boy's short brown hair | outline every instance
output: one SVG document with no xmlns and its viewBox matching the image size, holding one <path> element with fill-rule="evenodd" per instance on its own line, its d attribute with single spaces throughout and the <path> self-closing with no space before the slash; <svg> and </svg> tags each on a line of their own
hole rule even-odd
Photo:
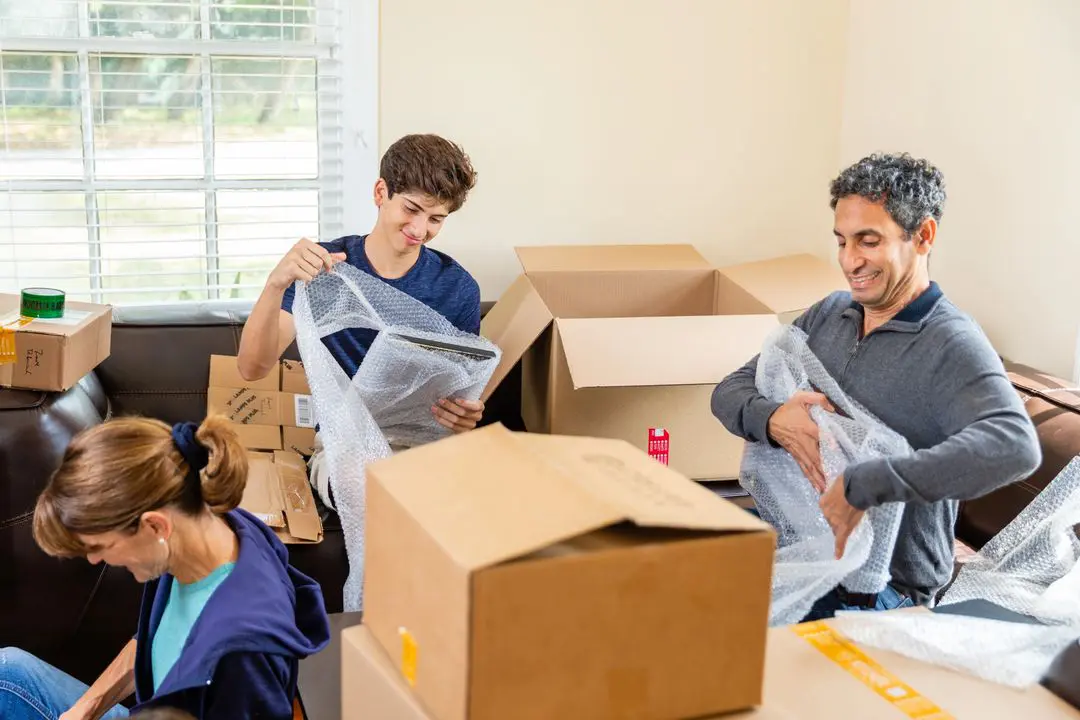
<svg viewBox="0 0 1080 720">
<path fill-rule="evenodd" d="M 429 134 L 411 134 L 398 139 L 385 152 L 380 165 L 380 176 L 387 185 L 389 196 L 402 192 L 419 192 L 434 198 L 439 202 L 447 205 L 451 213 L 457 211 L 464 203 L 470 190 L 476 185 L 476 175 L 469 158 L 460 146 L 437 135 Z"/>
</svg>

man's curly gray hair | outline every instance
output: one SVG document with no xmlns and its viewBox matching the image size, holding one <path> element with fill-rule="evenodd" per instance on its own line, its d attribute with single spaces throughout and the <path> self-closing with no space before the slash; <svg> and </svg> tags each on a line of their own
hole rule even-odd
<svg viewBox="0 0 1080 720">
<path fill-rule="evenodd" d="M 863 158 L 843 171 L 830 184 L 831 200 L 830 207 L 834 209 L 841 198 L 856 194 L 873 202 L 884 202 L 884 207 L 893 219 L 910 237 L 928 216 L 940 222 L 946 199 L 943 173 L 925 159 L 916 159 L 907 154 L 873 154 Z"/>
</svg>

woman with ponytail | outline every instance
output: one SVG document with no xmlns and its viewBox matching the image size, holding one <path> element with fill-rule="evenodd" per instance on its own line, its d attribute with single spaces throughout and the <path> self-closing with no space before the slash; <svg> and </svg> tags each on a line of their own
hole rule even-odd
<svg viewBox="0 0 1080 720">
<path fill-rule="evenodd" d="M 322 649 L 329 640 L 329 628 L 321 591 L 315 582 L 289 566 L 286 548 L 261 521 L 238 507 L 247 479 L 247 455 L 224 418 L 210 417 L 200 427 L 188 422 L 172 427 L 150 419 L 125 418 L 109 421 L 75 437 L 36 505 L 33 528 L 35 540 L 48 555 L 81 558 L 127 568 L 145 587 L 136 636 L 90 688 L 29 654 L 13 649 L 0 649 L 0 717 L 9 720 L 93 720 L 128 716 L 122 702 L 134 692 L 137 708 L 177 708 L 199 719 L 292 718 L 299 660 Z"/>
</svg>

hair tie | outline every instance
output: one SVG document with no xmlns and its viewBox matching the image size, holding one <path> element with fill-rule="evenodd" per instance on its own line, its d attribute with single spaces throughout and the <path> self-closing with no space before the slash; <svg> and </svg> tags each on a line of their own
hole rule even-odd
<svg viewBox="0 0 1080 720">
<path fill-rule="evenodd" d="M 199 473 L 206 468 L 209 462 L 209 450 L 196 440 L 196 433 L 199 425 L 189 422 L 175 424 L 172 429 L 172 440 L 190 469 L 189 478 L 198 486 Z"/>
</svg>

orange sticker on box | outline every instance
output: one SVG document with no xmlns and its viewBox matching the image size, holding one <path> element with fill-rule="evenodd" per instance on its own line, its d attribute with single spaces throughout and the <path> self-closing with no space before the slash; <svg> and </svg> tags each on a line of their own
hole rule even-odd
<svg viewBox="0 0 1080 720">
<path fill-rule="evenodd" d="M 933 702 L 905 683 L 824 622 L 816 621 L 793 626 L 792 630 L 843 669 L 912 720 L 956 720 L 953 715 L 943 710 Z"/>
<path fill-rule="evenodd" d="M 415 639 L 406 628 L 402 627 L 398 629 L 402 640 L 402 649 L 401 670 L 402 674 L 411 687 L 415 687 L 416 683 L 417 659 L 418 648 Z"/>
</svg>

